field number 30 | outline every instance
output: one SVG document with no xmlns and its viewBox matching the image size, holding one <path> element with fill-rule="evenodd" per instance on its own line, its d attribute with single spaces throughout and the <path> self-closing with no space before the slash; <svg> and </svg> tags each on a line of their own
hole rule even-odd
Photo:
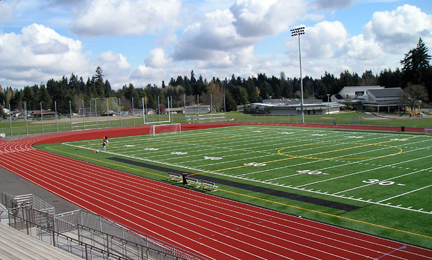
<svg viewBox="0 0 432 260">
<path fill-rule="evenodd" d="M 368 179 L 367 181 L 365 180 L 364 179 L 363 183 L 373 184 L 377 184 L 385 186 L 387 186 L 395 184 L 395 182 L 391 181 L 381 181 L 377 179 Z"/>
</svg>

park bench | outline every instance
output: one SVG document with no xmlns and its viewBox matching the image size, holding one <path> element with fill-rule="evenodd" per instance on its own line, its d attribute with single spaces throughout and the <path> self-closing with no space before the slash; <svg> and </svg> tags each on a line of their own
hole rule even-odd
<svg viewBox="0 0 432 260">
<path fill-rule="evenodd" d="M 201 183 L 204 189 L 208 188 L 212 190 L 210 191 L 217 191 L 218 186 L 215 185 L 215 183 L 203 180 L 201 180 Z"/>
<path fill-rule="evenodd" d="M 194 179 L 189 177 L 186 177 L 187 184 L 190 185 L 195 185 L 195 188 L 200 188 L 201 186 L 201 185 L 198 179 Z"/>
<path fill-rule="evenodd" d="M 183 177 L 182 174 L 170 172 L 168 172 L 170 179 L 171 180 L 178 180 L 176 181 L 181 182 L 183 181 Z"/>
</svg>

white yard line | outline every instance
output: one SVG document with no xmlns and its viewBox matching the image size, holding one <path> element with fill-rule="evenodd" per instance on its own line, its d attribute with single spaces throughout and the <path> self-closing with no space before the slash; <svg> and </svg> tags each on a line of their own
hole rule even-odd
<svg viewBox="0 0 432 260">
<path fill-rule="evenodd" d="M 392 180 L 403 177 L 418 173 L 425 171 L 431 170 L 432 168 L 432 167 L 424 169 L 423 169 L 416 171 L 401 175 L 386 179 L 382 180 L 383 181 L 387 181 Z M 338 194 L 343 193 L 354 190 L 359 189 L 366 187 L 368 187 L 375 184 L 374 182 L 374 184 L 370 184 L 364 185 L 349 189 L 335 193 L 332 194 Z"/>
<path fill-rule="evenodd" d="M 396 198 L 409 194 L 422 190 L 427 188 L 432 187 L 432 183 L 431 185 L 425 186 L 408 192 L 394 196 L 377 202 L 378 203 L 382 203 L 382 202 L 390 200 Z"/>
<path fill-rule="evenodd" d="M 310 183 L 298 186 L 296 187 L 301 187 L 319 183 L 330 181 L 347 177 L 358 174 L 375 170 L 389 167 L 402 164 L 409 162 L 415 161 L 427 158 L 432 157 L 432 155 L 427 155 L 429 156 L 420 157 L 413 159 L 405 161 L 399 162 L 392 164 L 387 165 L 378 167 L 376 168 L 360 171 L 348 174 L 341 176 L 336 177 Z M 412 150 L 411 152 L 413 152 Z"/>
</svg>

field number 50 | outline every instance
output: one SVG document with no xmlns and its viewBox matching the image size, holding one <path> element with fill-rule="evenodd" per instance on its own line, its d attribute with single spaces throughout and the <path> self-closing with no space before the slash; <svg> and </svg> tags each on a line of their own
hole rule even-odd
<svg viewBox="0 0 432 260">
<path fill-rule="evenodd" d="M 381 181 L 377 179 L 368 179 L 367 181 L 365 180 L 364 179 L 363 183 L 373 184 L 377 184 L 385 186 L 387 186 L 395 184 L 395 182 L 391 181 Z"/>
</svg>

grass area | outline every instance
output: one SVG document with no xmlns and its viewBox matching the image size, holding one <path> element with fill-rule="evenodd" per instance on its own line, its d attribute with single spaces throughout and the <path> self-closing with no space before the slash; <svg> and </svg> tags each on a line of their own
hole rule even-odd
<svg viewBox="0 0 432 260">
<path fill-rule="evenodd" d="M 211 194 L 223 197 L 360 231 L 426 247 L 432 248 L 432 201 L 430 197 L 432 186 L 432 167 L 430 163 L 432 155 L 432 136 L 420 134 L 361 132 L 353 132 L 330 129 L 283 127 L 279 126 L 236 126 L 230 127 L 185 131 L 180 134 L 149 135 L 111 138 L 106 152 L 93 153 L 102 148 L 102 140 L 92 140 L 42 145 L 36 147 L 40 149 L 149 178 L 177 185 L 183 185 L 168 180 L 168 173 L 112 161 L 110 157 L 119 157 L 164 167 L 260 187 L 302 195 L 350 205 L 358 206 L 358 209 L 347 211 L 241 188 L 219 184 L 219 190 Z"/>
<path fill-rule="evenodd" d="M 140 126 L 145 125 L 143 117 L 129 115 L 126 117 L 101 117 L 73 118 L 72 120 L 65 118 L 57 120 L 51 119 L 22 121 L 16 120 L 9 121 L 4 119 L 0 123 L 0 133 L 4 133 L 7 135 L 21 135 L 43 133 L 50 133 L 79 130 L 105 128 L 136 126 Z M 399 127 L 403 126 L 408 127 L 432 128 L 432 117 L 409 117 L 409 115 L 400 116 L 388 114 L 378 114 L 380 115 L 352 112 L 347 113 L 342 113 L 326 115 L 305 115 L 305 123 L 310 124 L 328 124 L 332 125 L 335 120 L 338 125 L 388 126 Z M 279 116 L 250 114 L 241 112 L 228 112 L 225 116 L 227 121 L 261 123 L 302 123 L 302 116 Z M 177 123 L 197 123 L 197 120 L 193 121 L 190 118 L 192 114 L 185 115 L 183 114 L 174 114 L 170 116 L 165 114 L 161 115 L 156 115 L 146 116 L 145 123 L 163 121 Z M 214 119 L 208 119 L 200 122 L 210 122 Z M 209 114 L 201 114 L 201 116 L 207 116 L 210 118 Z M 213 121 L 221 122 L 217 118 Z M 215 118 L 221 113 L 215 114 Z"/>
</svg>

